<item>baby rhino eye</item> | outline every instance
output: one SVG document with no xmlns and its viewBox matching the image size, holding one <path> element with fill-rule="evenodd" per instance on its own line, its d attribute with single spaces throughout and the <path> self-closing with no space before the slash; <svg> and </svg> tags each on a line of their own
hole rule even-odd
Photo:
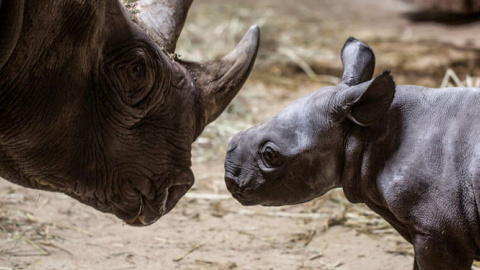
<svg viewBox="0 0 480 270">
<path fill-rule="evenodd" d="M 276 167 L 280 166 L 283 162 L 284 160 L 284 156 L 273 148 L 269 146 L 266 146 L 262 152 L 262 158 L 266 167 Z"/>
<path fill-rule="evenodd" d="M 273 149 L 269 147 L 267 147 L 264 152 L 264 156 L 266 160 L 266 161 L 270 162 L 275 159 L 277 155 Z"/>
</svg>

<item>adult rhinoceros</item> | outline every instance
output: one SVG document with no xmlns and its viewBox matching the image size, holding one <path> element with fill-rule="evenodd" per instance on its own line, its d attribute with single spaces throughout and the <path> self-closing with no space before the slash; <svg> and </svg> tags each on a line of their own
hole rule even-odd
<svg viewBox="0 0 480 270">
<path fill-rule="evenodd" d="M 252 27 L 233 52 L 219 60 L 201 63 L 181 61 L 174 56 L 175 46 L 192 0 L 141 0 L 136 3 L 135 23 L 119 0 L 0 0 L 0 176 L 25 187 L 62 192 L 101 211 L 111 213 L 132 225 L 146 225 L 151 224 L 170 211 L 195 181 L 191 169 L 191 145 L 206 125 L 218 117 L 242 86 L 249 74 L 255 59 L 259 41 L 259 27 Z"/>
</svg>

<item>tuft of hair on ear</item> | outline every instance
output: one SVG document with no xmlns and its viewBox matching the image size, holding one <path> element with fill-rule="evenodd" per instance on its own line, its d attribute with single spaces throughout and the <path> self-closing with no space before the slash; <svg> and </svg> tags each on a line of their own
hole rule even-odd
<svg viewBox="0 0 480 270">
<path fill-rule="evenodd" d="M 384 92 L 388 97 L 389 101 L 388 103 L 392 102 L 394 97 L 396 86 L 393 75 L 391 75 L 391 71 L 388 69 L 382 72 L 382 74 L 377 77 L 373 82 L 374 83 L 380 87 L 381 87 L 393 90 L 391 91 L 384 91 Z"/>
<path fill-rule="evenodd" d="M 371 86 L 390 87 L 395 88 L 396 84 L 394 80 L 393 75 L 391 75 L 391 71 L 388 69 L 386 69 L 378 76 L 374 79 Z M 393 96 L 392 94 L 392 98 L 393 100 Z"/>
<path fill-rule="evenodd" d="M 378 78 L 384 78 L 382 77 L 389 78 L 394 84 L 394 80 L 392 75 L 391 74 L 391 70 L 387 69 L 383 71 L 382 74 L 377 77 Z"/>
</svg>

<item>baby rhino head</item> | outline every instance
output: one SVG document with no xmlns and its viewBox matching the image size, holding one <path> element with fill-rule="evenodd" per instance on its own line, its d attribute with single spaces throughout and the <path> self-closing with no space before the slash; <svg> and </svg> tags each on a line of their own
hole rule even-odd
<svg viewBox="0 0 480 270">
<path fill-rule="evenodd" d="M 238 134 L 232 139 L 228 148 L 225 164 L 225 180 L 228 189 L 237 200 L 245 205 L 259 204 L 273 206 L 302 203 L 322 195 L 331 189 L 340 186 L 345 150 L 345 139 L 352 128 L 368 128 L 376 123 L 387 114 L 395 93 L 395 84 L 388 71 L 371 81 L 375 64 L 375 58 L 371 49 L 363 42 L 350 38 L 346 42 L 342 51 L 342 60 L 344 68 L 344 75 L 340 84 L 323 88 L 294 102 L 271 119 L 259 125 Z"/>
</svg>

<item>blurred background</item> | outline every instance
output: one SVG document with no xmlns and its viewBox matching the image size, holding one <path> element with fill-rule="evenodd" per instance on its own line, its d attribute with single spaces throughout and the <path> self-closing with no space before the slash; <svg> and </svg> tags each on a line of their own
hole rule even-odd
<svg viewBox="0 0 480 270">
<path fill-rule="evenodd" d="M 229 139 L 237 132 L 269 118 L 294 100 L 321 87 L 338 83 L 342 75 L 340 51 L 347 38 L 353 36 L 368 43 L 375 53 L 377 61 L 376 75 L 389 68 L 398 84 L 416 84 L 430 87 L 451 86 L 480 86 L 480 5 L 479 1 L 413 0 L 406 2 L 398 0 L 244 0 L 240 1 L 196 0 L 193 5 L 177 48 L 182 59 L 203 60 L 220 57 L 232 50 L 251 25 L 260 24 L 262 39 L 257 62 L 250 78 L 238 96 L 221 117 L 206 129 L 193 148 L 193 168 L 196 178 L 195 185 L 171 212 L 152 226 L 145 228 L 133 228 L 123 224 L 113 216 L 100 213 L 64 195 L 25 189 L 0 180 L 0 270 L 15 269 L 193 269 L 410 269 L 413 262 L 413 249 L 383 220 L 364 206 L 349 204 L 339 189 L 306 204 L 276 208 L 258 207 L 243 207 L 229 196 L 223 181 L 223 162 Z"/>
</svg>

